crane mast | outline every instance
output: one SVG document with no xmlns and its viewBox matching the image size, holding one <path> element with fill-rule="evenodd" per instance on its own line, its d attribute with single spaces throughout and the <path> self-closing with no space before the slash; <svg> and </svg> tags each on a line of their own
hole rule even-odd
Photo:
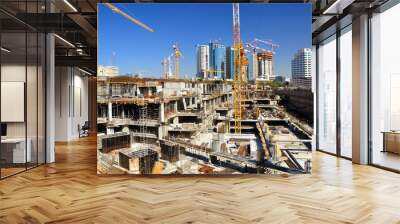
<svg viewBox="0 0 400 224">
<path fill-rule="evenodd" d="M 236 134 L 241 133 L 241 122 L 243 109 L 243 105 L 245 86 L 245 66 L 247 62 L 243 45 L 240 35 L 240 26 L 239 7 L 239 3 L 233 3 L 233 23 L 234 45 L 234 71 L 233 92 L 234 122 L 235 124 L 234 129 Z"/>
<path fill-rule="evenodd" d="M 174 73 L 172 68 L 173 64 L 171 58 L 174 57 L 175 53 L 176 52 L 172 52 L 168 57 L 164 57 L 161 62 L 161 63 L 163 66 L 164 75 L 164 79 L 174 79 L 175 77 L 175 73 L 176 71 L 174 69 Z M 176 68 L 175 64 L 174 67 Z"/>
<path fill-rule="evenodd" d="M 173 44 L 174 60 L 175 58 L 174 64 L 175 68 L 174 66 L 174 77 L 175 79 L 179 79 L 180 67 L 179 63 L 180 59 L 182 56 L 182 54 L 177 45 L 176 43 L 174 46 Z"/>
<path fill-rule="evenodd" d="M 168 66 L 167 79 L 170 78 L 172 78 L 173 74 L 172 73 L 172 65 L 171 58 L 173 55 L 172 53 L 167 59 Z"/>
<path fill-rule="evenodd" d="M 164 79 L 167 79 L 167 75 L 168 75 L 167 71 L 168 67 L 168 62 L 167 58 L 163 58 L 161 62 L 161 63 L 163 66 L 163 71 Z"/>
</svg>

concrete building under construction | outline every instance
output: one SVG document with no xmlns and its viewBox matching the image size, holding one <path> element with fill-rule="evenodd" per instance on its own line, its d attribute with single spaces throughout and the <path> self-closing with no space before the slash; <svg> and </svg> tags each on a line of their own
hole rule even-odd
<svg viewBox="0 0 400 224">
<path fill-rule="evenodd" d="M 116 76 L 98 78 L 98 104 L 97 108 L 98 120 L 98 173 L 165 174 L 196 174 L 200 173 L 215 174 L 238 173 L 306 173 L 309 166 L 304 165 L 311 158 L 310 149 L 307 145 L 310 141 L 311 137 L 295 128 L 284 112 L 278 106 L 279 98 L 274 95 L 270 87 L 247 84 L 245 96 L 242 103 L 243 107 L 243 116 L 241 120 L 240 133 L 235 133 L 235 125 L 232 102 L 232 82 L 220 80 L 203 80 L 134 78 L 129 76 Z M 290 137 L 283 140 L 273 136 L 284 133 L 269 130 L 274 129 L 274 124 L 268 124 L 272 121 L 279 122 L 279 128 L 289 133 Z M 285 142 L 295 142 L 298 147 L 287 149 Z M 295 156 L 300 155 L 295 150 L 302 152 L 301 158 L 298 162 Z"/>
<path fill-rule="evenodd" d="M 258 70 L 258 75 L 256 79 L 262 80 L 266 80 L 270 81 L 275 79 L 275 76 L 273 66 L 273 53 L 271 52 L 259 52 L 261 53 L 257 53 L 257 59 L 258 67 L 257 72 Z"/>
</svg>

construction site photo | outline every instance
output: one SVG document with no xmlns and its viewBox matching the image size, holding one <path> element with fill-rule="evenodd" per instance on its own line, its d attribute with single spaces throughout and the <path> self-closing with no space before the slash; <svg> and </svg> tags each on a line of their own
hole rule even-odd
<svg viewBox="0 0 400 224">
<path fill-rule="evenodd" d="M 127 4 L 101 3 L 99 7 L 99 53 L 97 84 L 97 174 L 172 174 L 176 175 L 185 174 L 306 174 L 311 172 L 311 164 L 313 128 L 313 93 L 306 75 L 300 78 L 293 76 L 293 81 L 281 74 L 293 72 L 300 66 L 296 58 L 300 50 L 311 46 L 311 42 L 293 43 L 289 51 L 286 43 L 273 34 L 272 21 L 263 21 L 264 26 L 259 27 L 257 18 L 280 15 L 269 15 L 271 5 L 258 5 L 254 11 L 251 4 Z M 305 28 L 305 40 L 309 39 L 309 27 L 306 22 L 304 27 L 291 28 L 283 26 L 275 29 L 285 29 L 292 33 Z M 122 21 L 117 25 L 113 25 L 112 20 Z M 310 15 L 304 12 L 307 23 Z M 310 10 L 306 5 L 304 10 L 299 12 Z M 290 55 L 285 62 L 284 55 Z"/>
</svg>

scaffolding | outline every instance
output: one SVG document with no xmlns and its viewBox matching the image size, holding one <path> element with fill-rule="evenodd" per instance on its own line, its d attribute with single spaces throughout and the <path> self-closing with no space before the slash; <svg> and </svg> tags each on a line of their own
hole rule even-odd
<svg viewBox="0 0 400 224">
<path fill-rule="evenodd" d="M 147 128 L 146 122 L 148 117 L 148 112 L 147 103 L 143 103 L 143 105 L 144 106 L 140 107 L 139 116 L 140 129 L 140 133 L 142 133 L 142 135 L 140 135 L 140 142 L 145 144 L 146 142 L 147 144 L 147 139 L 145 135 L 148 133 Z M 143 100 L 144 102 L 144 97 Z"/>
</svg>

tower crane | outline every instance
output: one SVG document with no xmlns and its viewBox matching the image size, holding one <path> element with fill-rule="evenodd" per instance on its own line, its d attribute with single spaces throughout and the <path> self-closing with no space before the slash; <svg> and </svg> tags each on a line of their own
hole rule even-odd
<svg viewBox="0 0 400 224">
<path fill-rule="evenodd" d="M 164 79 L 168 79 L 172 77 L 172 68 L 171 57 L 175 56 L 174 55 L 174 53 L 173 53 L 167 57 L 164 57 L 161 62 L 161 63 L 163 66 L 164 75 Z"/>
<path fill-rule="evenodd" d="M 172 63 L 171 59 L 173 55 L 172 53 L 167 59 L 168 67 L 168 71 L 167 76 L 168 78 L 172 78 L 173 74 L 172 73 Z"/>
<path fill-rule="evenodd" d="M 279 46 L 278 44 L 274 43 L 270 40 L 263 40 L 256 38 L 255 37 L 253 43 L 257 42 L 265 44 L 270 46 L 271 47 L 271 51 L 274 55 L 275 53 L 275 48 L 278 48 Z"/>
<path fill-rule="evenodd" d="M 131 21 L 135 23 L 145 29 L 151 32 L 154 32 L 154 30 L 148 26 L 144 24 L 138 20 L 134 18 L 129 15 L 112 4 L 110 3 L 104 3 L 105 5 L 113 11 L 121 15 Z"/>
<path fill-rule="evenodd" d="M 174 57 L 175 61 L 174 59 L 174 77 L 175 79 L 179 79 L 180 67 L 179 62 L 181 57 L 183 57 L 182 53 L 178 47 L 178 46 L 179 45 L 176 44 L 172 45 Z"/>
<path fill-rule="evenodd" d="M 270 40 L 263 40 L 256 38 L 255 37 L 254 42 L 259 42 L 270 46 L 271 48 L 270 52 L 273 54 L 275 54 L 275 48 L 279 48 L 279 45 L 275 43 Z M 273 63 L 274 65 L 274 58 L 272 58 L 272 75 L 276 74 L 275 73 Z"/>
<path fill-rule="evenodd" d="M 250 49 L 253 55 L 253 66 L 256 66 L 257 68 L 253 68 L 254 70 L 252 71 L 256 71 L 256 73 L 254 77 L 256 86 L 256 89 L 259 89 L 261 83 L 263 83 L 258 80 L 259 71 L 258 64 L 258 53 L 269 52 L 271 52 L 270 51 L 264 48 L 262 48 L 258 46 L 255 45 L 257 44 L 250 43 L 246 43 L 245 45 L 247 49 Z M 255 60 L 257 61 L 254 61 Z M 255 70 L 256 69 L 258 70 Z"/>
<path fill-rule="evenodd" d="M 245 47 L 250 49 L 254 52 L 265 52 L 270 51 L 264 48 L 260 47 L 259 47 L 254 44 L 250 43 L 246 43 L 245 46 Z"/>
<path fill-rule="evenodd" d="M 164 79 L 167 79 L 167 73 L 168 63 L 167 58 L 164 57 L 161 62 L 161 63 L 163 66 L 163 71 Z"/>
<path fill-rule="evenodd" d="M 245 54 L 245 50 L 240 36 L 240 22 L 239 7 L 239 3 L 233 3 L 233 23 L 234 45 L 234 72 L 233 91 L 234 121 L 235 125 L 234 127 L 235 133 L 241 133 L 241 122 L 243 109 L 243 105 L 245 86 L 246 82 L 245 75 L 245 67 L 247 64 L 247 59 Z"/>
</svg>

